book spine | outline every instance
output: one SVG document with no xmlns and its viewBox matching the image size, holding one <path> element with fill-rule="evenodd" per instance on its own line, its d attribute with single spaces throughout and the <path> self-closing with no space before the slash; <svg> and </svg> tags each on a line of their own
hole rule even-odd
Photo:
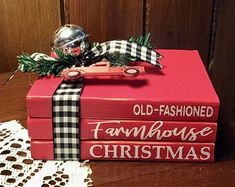
<svg viewBox="0 0 235 187">
<path fill-rule="evenodd" d="M 218 103 L 194 103 L 192 102 L 180 103 L 176 101 L 175 102 L 141 101 L 136 101 L 131 99 L 131 98 L 123 100 L 116 99 L 116 100 L 105 99 L 99 98 L 95 99 L 91 99 L 81 96 L 81 118 L 92 119 L 128 119 L 143 120 L 147 120 L 178 121 L 197 121 L 216 122 L 218 117 Z"/>
<path fill-rule="evenodd" d="M 214 162 L 214 143 L 183 143 L 161 142 L 150 142 L 128 141 L 81 141 L 81 159 L 84 160 L 130 160 L 134 161 L 138 160 L 143 161 L 166 161 L 189 162 Z"/>
<path fill-rule="evenodd" d="M 30 145 L 31 156 L 33 159 L 40 160 L 52 160 L 54 159 L 54 155 L 53 140 L 31 140 Z"/>
<path fill-rule="evenodd" d="M 52 117 L 52 97 L 55 91 L 59 86 L 63 79 L 56 77 L 51 76 L 49 77 L 45 77 L 37 79 L 30 89 L 26 97 L 27 111 L 28 116 L 37 117 Z"/>
<path fill-rule="evenodd" d="M 81 140 L 128 140 L 151 141 L 159 141 L 182 142 L 215 142 L 216 137 L 217 123 L 196 122 L 166 121 L 146 121 L 124 120 L 103 120 L 81 119 L 80 124 L 80 134 Z M 32 139 L 45 140 L 53 140 L 52 118 L 32 118 L 28 117 L 27 124 L 29 135 Z"/>
<path fill-rule="evenodd" d="M 181 104 L 176 102 L 174 103 L 167 103 L 145 102 L 143 101 L 135 102 L 130 99 L 125 101 L 116 99 L 118 101 L 111 100 L 107 100 L 100 98 L 96 100 L 92 99 L 86 99 L 81 96 L 80 106 L 81 108 L 81 113 L 79 117 L 89 119 L 122 119 L 145 120 L 152 120 L 175 121 L 194 121 L 217 122 L 219 107 L 217 103 L 206 104 L 200 103 L 202 104 L 189 103 Z M 27 112 L 28 116 L 32 117 L 43 118 L 52 118 L 52 96 L 48 97 L 35 97 L 27 96 Z"/>
<path fill-rule="evenodd" d="M 88 119 L 116 119 L 149 120 L 156 121 L 154 120 L 171 121 L 194 121 L 217 122 L 219 105 L 220 104 L 211 102 L 187 102 L 183 103 L 178 101 L 164 102 L 153 100 L 133 100 L 131 97 L 126 99 L 116 99 L 102 98 L 90 99 L 82 95 L 81 96 L 80 104 L 81 112 L 80 117 Z M 44 82 L 49 80 L 45 79 L 39 80 L 33 86 L 30 90 L 27 96 L 27 112 L 28 116 L 32 117 L 41 118 L 52 118 L 52 96 L 54 92 L 59 85 L 62 79 L 56 79 L 51 82 L 53 86 L 50 87 L 50 82 Z"/>
<path fill-rule="evenodd" d="M 81 160 L 111 160 L 148 161 L 166 161 L 189 162 L 214 162 L 214 150 L 215 146 L 214 143 L 190 143 L 168 142 L 152 142 L 130 141 L 81 141 Z M 54 160 L 53 145 L 53 141 L 47 141 L 31 140 L 31 155 L 33 159 Z"/>
<path fill-rule="evenodd" d="M 32 118 L 28 117 L 27 120 L 27 127 L 29 136 L 31 139 L 46 140 L 52 140 L 53 138 L 53 127 L 52 118 Z"/>
<path fill-rule="evenodd" d="M 217 123 L 195 122 L 168 121 L 147 121 L 125 120 L 99 120 L 85 119 L 81 119 L 80 130 L 81 136 L 81 140 L 130 140 L 153 141 L 160 141 L 183 142 L 215 142 L 217 126 Z"/>
</svg>

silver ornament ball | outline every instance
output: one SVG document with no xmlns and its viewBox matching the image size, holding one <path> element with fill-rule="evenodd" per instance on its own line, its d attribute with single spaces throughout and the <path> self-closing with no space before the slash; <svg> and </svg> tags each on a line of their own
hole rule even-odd
<svg viewBox="0 0 235 187">
<path fill-rule="evenodd" d="M 52 50 L 62 49 L 65 54 L 78 55 L 82 54 L 88 49 L 89 45 L 88 36 L 84 30 L 80 26 L 73 24 L 66 24 L 55 31 L 52 38 L 51 43 Z"/>
</svg>

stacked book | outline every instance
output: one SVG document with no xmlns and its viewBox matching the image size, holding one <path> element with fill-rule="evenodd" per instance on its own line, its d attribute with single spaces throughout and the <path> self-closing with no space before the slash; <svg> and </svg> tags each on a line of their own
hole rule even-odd
<svg viewBox="0 0 235 187">
<path fill-rule="evenodd" d="M 91 78 L 84 79 L 84 86 L 80 98 L 80 113 L 78 126 L 79 130 L 79 147 L 80 159 L 85 160 L 137 160 L 170 161 L 209 162 L 214 161 L 214 155 L 218 113 L 219 109 L 219 100 L 211 83 L 203 64 L 197 51 L 177 50 L 158 50 L 165 57 L 162 61 L 164 68 L 160 70 L 150 65 L 143 62 L 137 64 L 145 67 L 145 74 L 134 78 L 113 78 L 109 77 Z M 36 159 L 55 159 L 54 154 L 52 108 L 52 97 L 59 84 L 61 84 L 61 79 L 52 77 L 37 80 L 32 87 L 27 96 L 28 124 L 29 135 L 31 138 L 31 149 L 32 157 Z"/>
</svg>

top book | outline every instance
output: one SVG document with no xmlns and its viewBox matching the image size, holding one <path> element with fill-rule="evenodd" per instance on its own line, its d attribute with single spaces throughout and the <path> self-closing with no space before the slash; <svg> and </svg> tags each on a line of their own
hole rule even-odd
<svg viewBox="0 0 235 187">
<path fill-rule="evenodd" d="M 151 120 L 190 121 L 217 121 L 219 108 L 219 100 L 209 78 L 197 50 L 157 50 L 164 57 L 161 62 L 164 68 L 161 70 L 145 62 L 138 62 L 133 65 L 145 66 L 145 74 L 132 78 L 125 77 L 121 78 L 109 77 L 85 78 L 83 91 L 80 100 L 80 117 L 88 119 L 128 119 Z M 48 78 L 38 79 L 31 88 L 27 96 L 27 108 L 29 117 L 52 117 L 51 104 L 52 96 L 58 86 L 61 82 L 61 78 Z"/>
</svg>

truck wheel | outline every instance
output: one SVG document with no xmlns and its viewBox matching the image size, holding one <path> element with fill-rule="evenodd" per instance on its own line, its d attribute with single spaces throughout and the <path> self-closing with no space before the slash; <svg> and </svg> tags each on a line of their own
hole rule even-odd
<svg viewBox="0 0 235 187">
<path fill-rule="evenodd" d="M 79 79 L 79 78 L 81 74 L 82 73 L 78 70 L 71 68 L 72 69 L 68 69 L 70 68 L 63 70 L 61 74 L 61 77 L 66 81 L 71 81 Z"/>
<path fill-rule="evenodd" d="M 74 78 L 80 76 L 81 72 L 79 71 L 71 71 L 67 73 L 67 75 L 68 77 L 73 79 Z"/>
<path fill-rule="evenodd" d="M 138 75 L 139 74 L 139 70 L 135 68 L 128 68 L 124 70 L 124 74 L 127 76 L 133 77 Z"/>
</svg>

